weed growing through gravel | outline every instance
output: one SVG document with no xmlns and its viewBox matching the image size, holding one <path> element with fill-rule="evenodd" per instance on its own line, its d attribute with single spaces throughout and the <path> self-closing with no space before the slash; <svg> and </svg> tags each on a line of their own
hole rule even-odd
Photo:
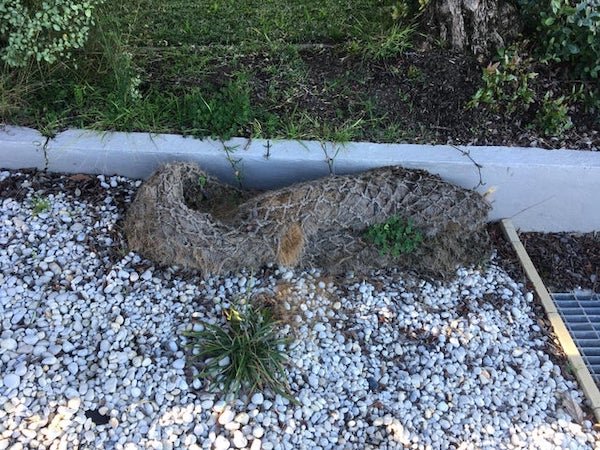
<svg viewBox="0 0 600 450">
<path fill-rule="evenodd" d="M 395 257 L 412 252 L 417 249 L 423 240 L 422 232 L 415 228 L 410 220 L 405 220 L 397 216 L 393 216 L 382 223 L 373 225 L 368 228 L 365 234 L 366 238 L 377 247 L 382 255 L 389 254 Z"/>
<path fill-rule="evenodd" d="M 199 331 L 190 331 L 185 333 L 191 340 L 189 346 L 198 362 L 199 377 L 209 380 L 213 387 L 223 387 L 224 391 L 236 395 L 242 388 L 251 391 L 269 389 L 291 399 L 284 366 L 286 359 L 285 349 L 290 343 L 288 339 L 279 337 L 277 322 L 267 308 L 257 307 L 240 300 L 239 305 L 232 306 L 224 311 L 226 322 L 225 327 L 221 324 L 202 323 L 203 328 Z"/>
<path fill-rule="evenodd" d="M 35 196 L 32 200 L 32 212 L 34 216 L 41 214 L 50 210 L 51 206 L 50 201 L 46 198 L 39 196 Z"/>
</svg>

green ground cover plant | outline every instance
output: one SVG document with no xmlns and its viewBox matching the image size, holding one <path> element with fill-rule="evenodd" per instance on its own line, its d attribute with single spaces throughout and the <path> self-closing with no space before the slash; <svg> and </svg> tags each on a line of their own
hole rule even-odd
<svg viewBox="0 0 600 450">
<path fill-rule="evenodd" d="M 423 241 L 423 235 L 413 224 L 410 220 L 404 219 L 398 216 L 392 216 L 382 223 L 373 225 L 368 228 L 365 233 L 366 239 L 376 246 L 382 255 L 390 254 L 395 257 L 410 253 L 416 250 Z"/>
<path fill-rule="evenodd" d="M 4 37 L 5 43 L 1 48 L 1 58 L 8 65 L 14 67 L 25 67 L 33 60 L 37 62 L 54 63 L 60 59 L 68 58 L 73 50 L 83 47 L 87 39 L 90 28 L 94 25 L 95 10 L 104 0 L 55 0 L 51 1 L 29 0 L 0 0 L 0 36 Z"/>
</svg>

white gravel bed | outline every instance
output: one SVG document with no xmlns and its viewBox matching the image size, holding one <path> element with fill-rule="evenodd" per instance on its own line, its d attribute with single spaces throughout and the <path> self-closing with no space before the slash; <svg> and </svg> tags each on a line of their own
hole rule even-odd
<svg viewBox="0 0 600 450">
<path fill-rule="evenodd" d="M 273 268 L 262 275 L 241 274 L 205 280 L 173 269 L 158 269 L 131 252 L 114 264 L 108 256 L 119 211 L 113 200 L 116 193 L 131 198 L 137 183 L 119 177 L 101 178 L 104 201 L 93 205 L 75 194 L 58 193 L 46 195 L 52 210 L 36 214 L 32 211 L 36 193 L 30 188 L 24 201 L 0 197 L 0 449 L 265 449 L 600 449 L 599 436 L 589 420 L 582 420 L 573 404 L 583 405 L 583 395 L 574 382 L 564 378 L 560 369 L 545 351 L 546 340 L 532 312 L 533 297 L 494 264 L 484 270 L 461 268 L 452 282 L 435 283 L 391 273 L 341 279 L 323 278 L 317 270 L 304 272 Z M 266 391 L 233 399 L 208 391 L 186 360 L 184 332 L 198 319 L 223 322 L 222 311 L 233 299 L 250 291 L 274 293 L 290 310 L 295 330 L 286 325 L 281 333 L 298 336 L 289 353 L 289 382 L 299 405 Z M 0 172 L 0 181 L 12 174 Z"/>
</svg>

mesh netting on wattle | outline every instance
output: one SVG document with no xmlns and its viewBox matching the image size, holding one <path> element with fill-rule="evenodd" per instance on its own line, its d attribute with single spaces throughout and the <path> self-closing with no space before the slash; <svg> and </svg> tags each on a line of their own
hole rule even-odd
<svg viewBox="0 0 600 450">
<path fill-rule="evenodd" d="M 165 165 L 154 173 L 140 188 L 127 213 L 124 228 L 130 249 L 160 264 L 200 270 L 206 275 L 246 269 L 257 269 L 270 262 L 290 267 L 317 267 L 333 273 L 351 270 L 360 272 L 375 268 L 398 267 L 429 276 L 445 276 L 453 273 L 457 265 L 479 264 L 490 255 L 490 246 L 485 226 L 489 205 L 477 192 L 460 188 L 424 171 L 407 169 L 396 166 L 379 168 L 354 175 L 331 176 L 257 194 L 240 190 L 219 181 L 194 164 L 177 162 Z M 399 256 L 384 255 L 363 237 L 367 226 L 383 222 L 394 214 L 408 220 L 423 233 L 423 243 L 412 253 Z"/>
</svg>

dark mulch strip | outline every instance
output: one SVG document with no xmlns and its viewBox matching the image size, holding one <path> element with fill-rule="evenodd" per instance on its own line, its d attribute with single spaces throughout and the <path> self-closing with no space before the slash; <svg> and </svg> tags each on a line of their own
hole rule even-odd
<svg viewBox="0 0 600 450">
<path fill-rule="evenodd" d="M 558 293 L 569 292 L 576 290 L 589 290 L 600 293 L 600 232 L 584 233 L 520 233 L 520 238 L 533 263 L 549 291 Z M 509 242 L 505 240 L 499 225 L 491 224 L 488 229 L 502 265 L 505 270 L 516 280 L 524 281 L 524 277 L 518 260 Z"/>
<path fill-rule="evenodd" d="M 33 188 L 39 195 L 53 194 L 61 192 L 68 193 L 77 197 L 82 197 L 93 202 L 102 202 L 105 196 L 105 192 L 100 185 L 100 181 L 96 176 L 83 174 L 67 175 L 49 173 L 35 169 L 22 169 L 18 171 L 21 175 L 11 176 L 0 182 L 0 198 L 12 198 L 20 202 L 25 199 L 29 188 Z"/>
<path fill-rule="evenodd" d="M 492 243 L 492 247 L 496 249 L 497 253 L 498 262 L 503 269 L 516 281 L 526 284 L 527 279 L 523 271 L 518 258 L 509 241 L 505 239 L 503 232 L 499 223 L 495 222 L 488 225 L 488 230 Z"/>
<path fill-rule="evenodd" d="M 590 290 L 600 293 L 600 232 L 582 234 L 562 233 L 521 233 L 521 239 L 528 253 L 550 292 L 567 292 L 579 289 Z"/>
</svg>

